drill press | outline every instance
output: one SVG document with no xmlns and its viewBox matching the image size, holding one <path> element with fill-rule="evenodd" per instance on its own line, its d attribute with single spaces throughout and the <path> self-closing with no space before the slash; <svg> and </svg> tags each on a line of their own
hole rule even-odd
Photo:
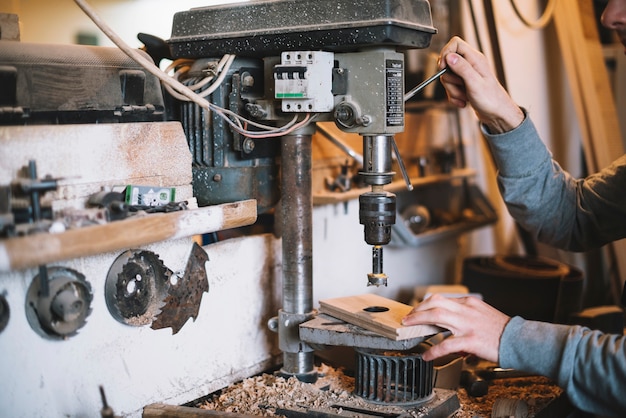
<svg viewBox="0 0 626 418">
<path fill-rule="evenodd" d="M 370 285 L 387 285 L 382 266 L 382 246 L 390 241 L 391 227 L 395 221 L 395 196 L 382 189 L 393 178 L 391 152 L 394 145 L 393 135 L 404 130 L 404 49 L 427 48 L 436 29 L 432 25 L 430 6 L 427 0 L 320 0 L 313 2 L 305 0 L 265 0 L 233 5 L 200 8 L 176 14 L 169 46 L 173 57 L 198 60 L 229 54 L 238 55 L 232 70 L 233 87 L 221 95 L 227 99 L 226 107 L 237 110 L 252 119 L 283 125 L 293 119 L 294 113 L 312 114 L 316 121 L 334 121 L 342 131 L 362 135 L 364 144 L 364 162 L 363 177 L 372 190 L 360 197 L 360 219 L 365 228 L 365 240 L 373 246 L 373 270 L 367 279 Z M 283 309 L 269 323 L 271 328 L 278 331 L 284 362 L 282 372 L 306 380 L 313 379 L 313 349 L 299 338 L 299 325 L 315 316 L 312 298 L 312 252 L 311 151 L 312 125 L 281 137 L 281 191 Z M 243 57 L 259 62 L 253 73 L 251 65 L 240 64 Z M 258 95 L 245 92 L 262 85 Z M 245 138 L 249 142 L 261 145 L 264 141 Z M 245 149 L 233 141 L 232 149 Z M 226 153 L 230 147 L 219 147 Z M 243 29 L 234 32 L 233 26 Z M 255 72 L 264 76 L 254 77 Z"/>
</svg>

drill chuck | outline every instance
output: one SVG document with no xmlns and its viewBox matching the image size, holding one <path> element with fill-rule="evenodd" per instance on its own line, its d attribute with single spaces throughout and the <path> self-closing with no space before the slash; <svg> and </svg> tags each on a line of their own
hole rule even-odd
<svg viewBox="0 0 626 418">
<path fill-rule="evenodd" d="M 371 245 L 385 245 L 389 243 L 391 239 L 391 228 L 396 219 L 396 196 L 390 192 L 381 191 L 379 192 L 368 192 L 364 193 L 359 196 L 359 216 L 360 222 L 364 227 L 364 238 L 366 242 Z"/>
</svg>

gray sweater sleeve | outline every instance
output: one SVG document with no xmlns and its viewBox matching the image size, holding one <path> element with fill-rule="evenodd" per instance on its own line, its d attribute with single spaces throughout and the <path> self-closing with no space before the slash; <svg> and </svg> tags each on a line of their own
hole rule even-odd
<svg viewBox="0 0 626 418">
<path fill-rule="evenodd" d="M 601 246 L 609 242 L 626 237 L 626 157 L 622 157 L 598 173 L 583 179 L 574 179 L 557 164 L 539 137 L 528 115 L 520 126 L 512 131 L 501 135 L 491 135 L 485 131 L 498 169 L 498 182 L 501 193 L 509 211 L 516 221 L 541 241 L 566 250 L 580 251 Z M 545 323 L 514 317 L 506 326 L 500 341 L 499 361 L 501 366 L 537 373 L 555 380 L 566 392 L 574 405 L 585 411 L 612 416 L 626 416 L 626 398 L 623 391 L 626 386 L 626 339 L 619 335 L 610 335 L 580 327 Z"/>
<path fill-rule="evenodd" d="M 498 171 L 498 184 L 503 198 L 511 215 L 521 226 L 534 235 L 537 240 L 569 251 L 581 251 L 599 247 L 609 242 L 626 237 L 626 159 L 624 155 L 602 171 L 582 179 L 575 179 L 556 162 L 539 137 L 533 123 L 527 116 L 520 126 L 506 134 L 492 135 L 483 130 L 488 140 Z"/>
<path fill-rule="evenodd" d="M 624 391 L 626 380 L 626 338 L 622 336 L 606 334 L 578 326 L 571 326 L 524 320 L 519 317 L 513 317 L 508 323 L 501 338 L 499 356 L 499 362 L 502 367 L 526 371 L 549 377 L 565 390 L 572 403 L 582 410 L 605 416 L 624 417 L 626 413 L 626 397 Z"/>
</svg>

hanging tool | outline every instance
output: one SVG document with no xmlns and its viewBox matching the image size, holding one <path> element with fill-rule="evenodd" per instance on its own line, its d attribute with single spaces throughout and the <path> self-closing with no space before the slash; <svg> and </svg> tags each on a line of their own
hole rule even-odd
<svg viewBox="0 0 626 418">
<path fill-rule="evenodd" d="M 42 214 L 41 203 L 40 199 L 41 195 L 49 191 L 57 189 L 57 180 L 49 177 L 42 179 L 37 179 L 37 166 L 35 160 L 29 160 L 27 168 L 28 179 L 19 179 L 15 184 L 15 193 L 19 195 L 26 195 L 30 197 L 31 205 L 29 216 L 34 226 L 35 230 L 41 228 Z M 42 297 L 49 297 L 48 273 L 45 265 L 39 265 L 40 291 Z"/>
<path fill-rule="evenodd" d="M 104 387 L 100 384 L 99 389 L 101 398 L 103 406 L 100 412 L 101 416 L 101 418 L 116 418 L 116 417 L 113 410 L 108 404 L 104 390 Z"/>
</svg>

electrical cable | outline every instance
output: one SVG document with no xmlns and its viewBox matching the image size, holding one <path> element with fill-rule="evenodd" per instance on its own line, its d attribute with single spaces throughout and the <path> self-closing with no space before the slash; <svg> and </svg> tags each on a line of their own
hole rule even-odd
<svg viewBox="0 0 626 418">
<path fill-rule="evenodd" d="M 525 18 L 518 8 L 516 4 L 515 0 L 510 0 L 511 5 L 517 17 L 521 20 L 524 25 L 532 29 L 542 29 L 551 21 L 554 14 L 555 6 L 557 0 L 549 0 L 541 16 L 536 20 L 532 22 Z"/>
<path fill-rule="evenodd" d="M 212 85 L 212 86 L 204 90 L 197 92 L 198 95 L 205 98 L 214 92 L 221 84 L 226 76 L 236 57 L 235 55 L 226 54 L 221 59 L 213 72 L 213 75 L 200 78 L 199 76 L 195 78 L 201 80 L 191 84 L 186 84 L 187 87 L 195 92 L 201 89 L 215 79 L 215 75 L 219 75 Z M 177 65 L 176 61 L 166 68 L 166 72 L 170 71 L 175 68 L 173 78 L 179 81 L 184 74 L 188 73 L 191 68 L 191 64 L 187 64 L 187 62 L 193 63 L 193 61 L 187 60 L 179 60 L 183 62 Z M 181 101 L 190 101 L 187 97 L 178 94 L 170 87 L 166 85 L 167 91 Z M 194 78 L 189 78 L 193 80 Z"/>
<path fill-rule="evenodd" d="M 158 78 L 166 88 L 170 88 L 188 101 L 193 102 L 202 108 L 211 110 L 221 117 L 237 132 L 247 137 L 254 138 L 266 138 L 282 136 L 302 128 L 311 123 L 318 116 L 307 113 L 302 121 L 295 123 L 299 114 L 295 115 L 293 120 L 283 127 L 270 127 L 245 119 L 240 115 L 211 103 L 180 82 L 163 71 L 138 51 L 127 44 L 102 20 L 91 6 L 84 0 L 73 0 L 103 33 L 122 51 L 151 74 Z M 266 129 L 266 132 L 252 131 L 244 129 L 242 122 Z M 228 113 L 234 120 L 227 116 Z"/>
<path fill-rule="evenodd" d="M 236 55 L 227 55 L 226 63 L 221 70 L 218 67 L 218 71 L 221 71 L 218 77 L 210 87 L 206 89 L 199 93 L 201 97 L 207 97 L 217 89 L 224 79 L 233 63 Z"/>
</svg>

